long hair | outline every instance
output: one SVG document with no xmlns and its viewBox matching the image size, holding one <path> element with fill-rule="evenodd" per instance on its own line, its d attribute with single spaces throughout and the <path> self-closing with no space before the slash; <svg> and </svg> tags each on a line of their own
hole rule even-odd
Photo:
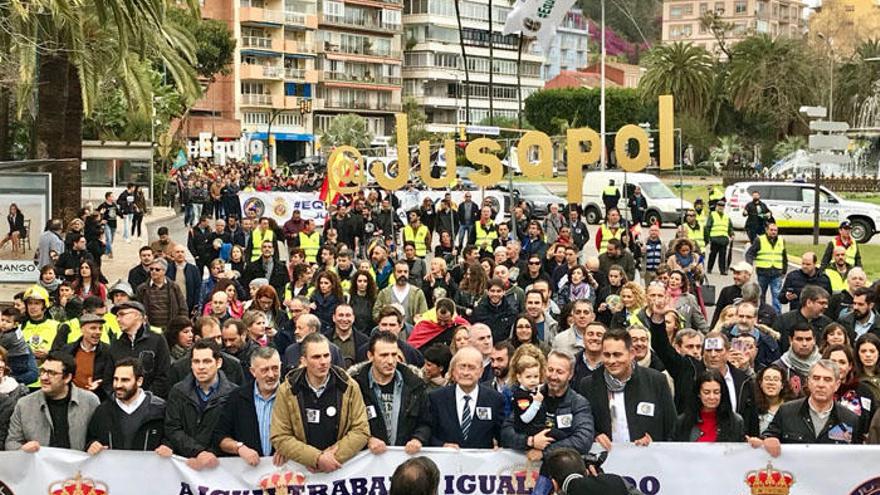
<svg viewBox="0 0 880 495">
<path fill-rule="evenodd" d="M 537 325 L 535 319 L 530 316 L 526 313 L 522 313 L 515 318 L 513 326 L 510 333 L 509 340 L 513 345 L 513 346 L 517 348 L 525 344 L 530 344 L 538 346 L 538 342 Z M 531 334 L 529 342 L 520 342 L 516 334 L 517 326 L 520 320 L 525 320 L 529 323 L 531 330 Z"/>
<path fill-rule="evenodd" d="M 469 263 L 465 269 L 465 277 L 459 286 L 460 290 L 479 296 L 482 296 L 486 290 L 487 282 L 487 276 L 482 266 L 476 263 Z"/>
<path fill-rule="evenodd" d="M 700 391 L 703 384 L 714 382 L 719 384 L 721 399 L 715 413 L 717 421 L 721 432 L 718 437 L 717 442 L 741 440 L 725 438 L 725 433 L 731 432 L 735 414 L 732 407 L 727 386 L 724 378 L 717 369 L 707 369 L 698 375 L 693 386 L 692 399 L 685 406 L 684 418 L 681 424 L 681 433 L 688 434 L 697 423 L 703 405 L 700 396 Z"/>
<path fill-rule="evenodd" d="M 378 290 L 377 285 L 371 274 L 365 270 L 356 270 L 351 278 L 351 289 L 350 291 L 351 295 L 357 294 L 357 281 L 358 277 L 362 276 L 366 277 L 367 282 L 366 299 L 372 303 L 374 303 L 377 297 Z"/>
<path fill-rule="evenodd" d="M 786 374 L 782 368 L 775 364 L 771 364 L 757 373 L 754 382 L 754 391 L 755 403 L 757 410 L 760 414 L 766 413 L 769 409 L 771 404 L 770 398 L 765 394 L 761 388 L 761 383 L 766 373 L 771 370 L 778 372 L 781 378 L 781 388 L 779 396 L 783 402 L 793 399 L 795 395 L 790 385 L 789 381 L 785 379 Z"/>
<path fill-rule="evenodd" d="M 330 290 L 330 294 L 334 295 L 340 303 L 343 301 L 343 293 L 338 276 L 333 271 L 326 270 L 319 273 L 315 280 L 316 294 L 321 293 L 320 288 L 320 283 L 323 278 L 329 281 L 331 285 Z"/>
<path fill-rule="evenodd" d="M 880 339 L 875 334 L 867 333 L 857 339 L 854 345 L 854 354 L 856 369 L 859 377 L 874 375 L 878 374 L 878 368 L 880 368 L 880 363 L 875 364 L 872 369 L 868 370 L 862 362 L 859 352 L 860 348 L 865 345 L 872 344 L 880 353 Z"/>
</svg>

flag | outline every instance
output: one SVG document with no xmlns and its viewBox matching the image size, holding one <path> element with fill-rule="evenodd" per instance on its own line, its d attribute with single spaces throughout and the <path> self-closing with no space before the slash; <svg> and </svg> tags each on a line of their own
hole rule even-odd
<svg viewBox="0 0 880 495">
<path fill-rule="evenodd" d="M 325 203 L 325 205 L 336 204 L 339 199 L 338 187 L 342 187 L 351 180 L 354 169 L 351 162 L 341 154 L 336 159 L 335 164 L 328 164 L 327 172 L 323 181 L 319 195 L 319 199 Z M 337 185 L 331 185 L 329 180 L 331 165 L 335 170 L 343 172 Z"/>
<path fill-rule="evenodd" d="M 272 170 L 270 166 L 268 158 L 264 158 L 261 166 L 261 170 L 260 170 L 262 174 L 263 175 L 267 177 L 272 175 Z"/>
<path fill-rule="evenodd" d="M 574 4 L 574 0 L 518 0 L 506 20 L 503 32 L 505 34 L 519 33 L 523 36 L 537 39 L 544 53 L 549 53 L 550 44 L 556 32 L 556 27 L 560 25 L 565 16 Z"/>
<path fill-rule="evenodd" d="M 173 164 L 173 169 L 177 169 L 181 168 L 187 164 L 186 156 L 183 150 L 179 150 L 179 151 Z"/>
</svg>

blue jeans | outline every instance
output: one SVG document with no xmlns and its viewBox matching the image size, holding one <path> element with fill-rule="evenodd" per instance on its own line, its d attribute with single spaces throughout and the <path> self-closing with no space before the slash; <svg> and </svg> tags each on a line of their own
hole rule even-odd
<svg viewBox="0 0 880 495">
<path fill-rule="evenodd" d="M 134 214 L 133 213 L 123 214 L 124 222 L 124 230 L 123 235 L 126 242 L 130 238 L 132 222 Z"/>
<path fill-rule="evenodd" d="M 463 248 L 469 244 L 470 233 L 473 226 L 466 226 L 462 225 L 459 228 L 455 238 L 454 245 L 459 245 Z M 461 244 L 458 243 L 461 238 Z"/>
<path fill-rule="evenodd" d="M 189 204 L 184 205 L 184 221 L 185 227 L 190 227 L 193 223 L 194 209 L 192 203 L 187 203 Z"/>
<path fill-rule="evenodd" d="M 772 301 L 770 301 L 775 311 L 779 314 L 781 313 L 781 304 L 778 299 L 783 283 L 783 276 L 775 276 L 763 275 L 759 273 L 758 278 L 759 285 L 761 289 L 761 296 L 762 302 L 766 302 L 766 297 L 768 286 L 769 288 Z"/>
<path fill-rule="evenodd" d="M 199 222 L 201 215 L 202 217 L 203 206 L 205 206 L 201 203 L 193 203 L 193 214 L 194 218 L 193 225 L 197 224 Z"/>
<path fill-rule="evenodd" d="M 112 245 L 116 227 L 111 227 L 110 224 L 105 224 L 104 228 L 105 246 L 105 254 L 112 254 Z"/>
</svg>

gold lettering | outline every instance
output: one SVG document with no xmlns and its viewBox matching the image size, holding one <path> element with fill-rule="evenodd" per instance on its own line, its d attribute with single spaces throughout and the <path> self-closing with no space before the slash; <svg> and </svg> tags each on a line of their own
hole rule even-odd
<svg viewBox="0 0 880 495">
<path fill-rule="evenodd" d="M 328 198 L 332 198 L 334 193 L 345 194 L 353 194 L 358 192 L 365 179 L 363 172 L 363 164 L 364 160 L 361 154 L 355 147 L 344 145 L 335 148 L 329 157 L 327 170 L 328 176 L 329 193 Z"/>
<path fill-rule="evenodd" d="M 659 167 L 663 170 L 673 170 L 675 165 L 674 122 L 674 104 L 672 95 L 660 95 L 659 98 Z"/>
<path fill-rule="evenodd" d="M 442 176 L 436 179 L 431 176 L 430 145 L 429 141 L 424 140 L 419 143 L 419 151 L 420 173 L 422 179 L 426 186 L 433 189 L 444 189 L 455 185 L 457 168 L 456 160 L 455 141 L 447 138 L 444 142 L 445 151 L 446 169 Z"/>
<path fill-rule="evenodd" d="M 537 131 L 528 131 L 521 138 L 518 144 L 517 152 L 518 162 L 523 175 L 529 178 L 548 179 L 553 177 L 553 168 L 552 164 L 553 146 L 550 138 L 547 134 Z M 538 147 L 538 162 L 533 164 L 529 159 L 530 152 L 533 147 Z"/>
<path fill-rule="evenodd" d="M 583 166 L 595 163 L 600 157 L 599 144 L 601 138 L 597 132 L 589 128 L 567 129 L 566 142 L 568 185 L 567 199 L 569 203 L 580 204 L 582 199 L 583 177 Z M 587 144 L 589 149 L 584 152 L 582 144 Z"/>
<path fill-rule="evenodd" d="M 615 137 L 615 154 L 619 166 L 624 170 L 631 173 L 642 171 L 647 166 L 650 161 L 648 137 L 646 132 L 641 128 L 636 125 L 628 124 L 619 129 Z M 639 150 L 637 156 L 631 157 L 627 151 L 627 146 L 630 140 L 636 140 L 639 146 Z"/>
<path fill-rule="evenodd" d="M 503 171 L 501 161 L 493 152 L 499 151 L 501 147 L 496 141 L 486 138 L 478 138 L 468 144 L 465 151 L 465 155 L 468 160 L 474 164 L 482 166 L 488 169 L 488 173 L 481 172 L 475 173 L 470 175 L 470 179 L 478 186 L 484 188 L 488 188 L 497 184 L 503 178 Z M 484 149 L 489 152 L 483 152 Z"/>
<path fill-rule="evenodd" d="M 386 168 L 374 163 L 370 170 L 379 186 L 389 191 L 399 190 L 405 186 L 409 178 L 410 166 L 408 143 L 407 114 L 396 114 L 397 152 L 397 175 L 394 177 L 390 177 Z"/>
</svg>

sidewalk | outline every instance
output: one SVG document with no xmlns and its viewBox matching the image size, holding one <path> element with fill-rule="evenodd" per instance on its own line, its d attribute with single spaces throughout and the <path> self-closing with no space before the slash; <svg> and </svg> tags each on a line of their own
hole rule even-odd
<svg viewBox="0 0 880 495">
<path fill-rule="evenodd" d="M 138 253 L 140 248 L 158 237 L 156 231 L 160 225 L 180 215 L 172 209 L 167 207 L 154 207 L 151 213 L 144 217 L 143 228 L 142 232 L 145 236 L 140 240 L 133 238 L 129 244 L 123 239 L 122 230 L 123 222 L 120 221 L 113 243 L 113 259 L 103 256 L 101 271 L 108 281 L 108 287 L 120 279 L 127 280 L 129 270 L 139 263 Z M 13 283 L 0 283 L 0 306 L 6 306 L 11 304 L 13 296 L 17 293 L 26 290 L 29 284 Z"/>
</svg>

